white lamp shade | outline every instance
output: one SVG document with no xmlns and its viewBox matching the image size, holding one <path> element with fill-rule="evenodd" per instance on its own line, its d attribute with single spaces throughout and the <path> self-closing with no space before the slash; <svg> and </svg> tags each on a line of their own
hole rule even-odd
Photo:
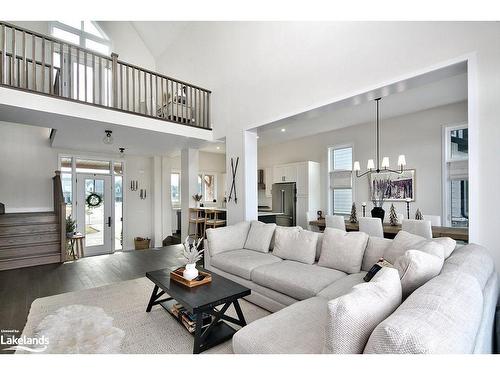
<svg viewBox="0 0 500 375">
<path fill-rule="evenodd" d="M 356 171 L 360 171 L 360 165 L 359 161 L 355 161 L 354 163 L 353 170 Z"/>
<path fill-rule="evenodd" d="M 398 166 L 406 166 L 406 164 L 405 155 L 399 155 L 398 160 Z"/>
<path fill-rule="evenodd" d="M 383 157 L 382 163 L 381 167 L 382 165 L 382 168 L 389 168 L 390 163 L 389 162 L 389 157 Z"/>
<path fill-rule="evenodd" d="M 373 169 L 375 168 L 374 164 L 374 160 L 373 159 L 369 159 L 367 165 L 367 169 Z"/>
</svg>

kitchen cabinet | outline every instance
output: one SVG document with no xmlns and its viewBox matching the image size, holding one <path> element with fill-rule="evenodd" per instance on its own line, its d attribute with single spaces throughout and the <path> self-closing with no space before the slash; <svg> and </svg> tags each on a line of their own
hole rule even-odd
<svg viewBox="0 0 500 375">
<path fill-rule="evenodd" d="M 307 161 L 280 165 L 275 165 L 272 169 L 273 174 L 272 179 L 273 183 L 290 182 L 295 182 L 297 191 L 296 220 L 297 225 L 307 229 L 307 212 L 311 211 L 315 212 L 320 209 L 320 164 L 312 161 Z M 268 187 L 266 181 L 266 193 Z"/>
</svg>

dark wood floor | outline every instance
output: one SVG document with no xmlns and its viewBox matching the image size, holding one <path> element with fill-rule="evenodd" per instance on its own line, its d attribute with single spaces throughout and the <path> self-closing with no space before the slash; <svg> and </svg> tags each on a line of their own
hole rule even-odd
<svg viewBox="0 0 500 375">
<path fill-rule="evenodd" d="M 0 330 L 18 330 L 20 334 L 24 328 L 31 304 L 35 299 L 67 292 L 97 287 L 108 284 L 143 277 L 147 271 L 171 267 L 174 268 L 182 265 L 182 245 L 174 245 L 166 247 L 141 251 L 119 252 L 113 254 L 90 257 L 62 264 L 52 264 L 4 271 L 0 271 Z M 0 344 L 0 353 L 3 348 Z"/>
</svg>

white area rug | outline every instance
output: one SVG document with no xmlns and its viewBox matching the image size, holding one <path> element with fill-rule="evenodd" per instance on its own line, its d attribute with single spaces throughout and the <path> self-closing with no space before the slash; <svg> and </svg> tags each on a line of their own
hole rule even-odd
<svg viewBox="0 0 500 375">
<path fill-rule="evenodd" d="M 122 353 L 164 354 L 187 354 L 192 353 L 193 345 L 193 336 L 159 305 L 154 306 L 150 314 L 145 311 L 154 285 L 147 277 L 118 283 L 97 288 L 68 293 L 37 299 L 32 304 L 26 325 L 22 334 L 34 338 L 36 330 L 45 317 L 56 313 L 58 309 L 75 305 L 98 307 L 103 309 L 105 314 L 99 317 L 107 323 L 95 326 L 109 333 L 114 329 L 122 330 L 125 334 L 118 350 L 109 349 L 111 351 Z M 52 352 L 65 352 L 64 347 L 75 349 L 71 345 L 80 329 L 73 330 L 73 336 L 68 336 L 68 330 L 61 331 L 48 329 L 43 332 L 49 338 L 50 342 L 57 350 Z M 247 323 L 268 315 L 267 311 L 244 300 L 239 300 Z M 232 353 L 231 339 L 203 353 L 215 353 L 219 354 Z M 232 306 L 226 314 L 237 317 Z M 90 347 L 81 353 L 94 352 Z M 103 347 L 103 352 L 109 352 L 107 347 Z M 66 308 L 62 313 L 69 313 Z"/>
</svg>

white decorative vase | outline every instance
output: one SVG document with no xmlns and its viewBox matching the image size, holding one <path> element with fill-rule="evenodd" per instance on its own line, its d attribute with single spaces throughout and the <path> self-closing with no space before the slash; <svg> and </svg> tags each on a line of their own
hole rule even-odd
<svg viewBox="0 0 500 375">
<path fill-rule="evenodd" d="M 198 275 L 199 274 L 197 269 L 196 268 L 196 264 L 194 263 L 190 264 L 186 264 L 185 269 L 183 272 L 183 277 L 187 280 L 191 280 L 197 277 Z"/>
</svg>

